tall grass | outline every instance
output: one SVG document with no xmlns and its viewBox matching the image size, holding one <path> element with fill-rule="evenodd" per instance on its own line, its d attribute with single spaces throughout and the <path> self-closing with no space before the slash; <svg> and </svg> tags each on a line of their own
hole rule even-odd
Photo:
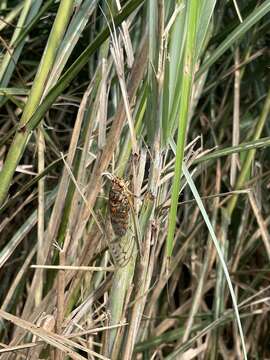
<svg viewBox="0 0 270 360">
<path fill-rule="evenodd" d="M 268 310 L 270 238 L 269 231 L 269 123 L 270 99 L 267 55 L 270 2 L 253 0 L 224 2 L 187 0 L 71 1 L 4 1 L 0 5 L 0 166 L 0 264 L 1 272 L 0 301 L 1 359 L 193 359 L 267 359 L 270 355 Z M 126 184 L 120 191 L 116 218 L 109 197 L 113 181 Z M 122 235 L 116 233 L 113 220 L 123 227 Z M 124 215 L 129 223 L 125 231 Z"/>
</svg>

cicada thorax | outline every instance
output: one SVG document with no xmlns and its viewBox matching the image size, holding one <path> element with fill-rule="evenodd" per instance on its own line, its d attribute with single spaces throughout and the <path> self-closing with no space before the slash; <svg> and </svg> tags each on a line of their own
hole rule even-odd
<svg viewBox="0 0 270 360">
<path fill-rule="evenodd" d="M 109 204 L 110 218 L 112 227 L 114 234 L 118 237 L 123 237 L 126 233 L 128 229 L 129 224 L 130 210 L 131 205 L 130 193 L 128 189 L 128 184 L 129 183 L 118 177 L 114 177 L 111 182 L 111 187 L 109 195 Z"/>
</svg>

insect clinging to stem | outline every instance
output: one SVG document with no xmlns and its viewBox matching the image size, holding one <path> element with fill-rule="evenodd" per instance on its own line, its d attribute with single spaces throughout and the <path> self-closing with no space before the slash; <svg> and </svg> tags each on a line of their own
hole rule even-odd
<svg viewBox="0 0 270 360">
<path fill-rule="evenodd" d="M 111 188 L 109 194 L 109 203 L 110 219 L 111 223 L 114 233 L 117 237 L 121 237 L 125 235 L 127 231 L 129 223 L 130 212 L 131 206 L 131 193 L 128 188 L 129 182 L 108 173 L 105 173 L 111 181 Z"/>
<path fill-rule="evenodd" d="M 102 174 L 106 175 L 110 179 L 111 183 L 111 187 L 109 193 L 109 202 L 108 200 L 109 209 L 110 221 L 114 234 L 118 240 L 113 242 L 116 243 L 120 241 L 127 233 L 130 223 L 130 214 L 133 221 L 133 228 L 135 232 L 135 239 L 136 239 L 139 251 L 141 254 L 141 239 L 138 221 L 137 216 L 135 213 L 133 202 L 133 197 L 135 196 L 129 189 L 129 182 L 121 178 L 106 172 Z"/>
</svg>

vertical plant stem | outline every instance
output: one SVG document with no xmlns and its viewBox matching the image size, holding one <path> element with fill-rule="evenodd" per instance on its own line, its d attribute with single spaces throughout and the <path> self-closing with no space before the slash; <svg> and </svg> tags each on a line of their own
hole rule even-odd
<svg viewBox="0 0 270 360">
<path fill-rule="evenodd" d="M 63 270 L 59 270 L 57 277 L 57 309 L 56 330 L 57 334 L 62 334 L 62 328 L 64 317 L 64 311 L 65 311 L 64 307 L 65 299 L 64 295 L 65 289 L 65 271 Z M 66 241 L 63 249 L 60 249 L 59 254 L 59 265 L 62 266 L 66 265 L 66 250 L 68 245 L 68 241 Z M 55 360 L 62 360 L 64 359 L 64 355 L 62 351 L 56 348 L 55 353 Z"/>
<path fill-rule="evenodd" d="M 195 0 L 190 0 L 188 3 L 186 23 L 186 27 L 187 31 L 185 49 L 183 67 L 183 72 L 181 88 L 181 93 L 180 108 L 178 130 L 176 155 L 175 166 L 175 173 L 172 190 L 171 201 L 171 206 L 169 216 L 169 221 L 167 243 L 167 256 L 171 256 L 173 248 L 173 242 L 176 223 L 177 206 L 180 188 L 180 183 L 182 171 L 182 166 L 186 136 L 186 132 L 189 113 L 189 108 L 194 77 L 194 60 L 196 53 L 196 36 L 197 14 L 198 2 Z"/>
<path fill-rule="evenodd" d="M 247 152 L 247 153 L 241 172 L 237 180 L 235 188 L 237 190 L 241 189 L 243 187 L 246 180 L 252 163 L 254 159 L 256 153 L 256 149 L 252 149 Z M 265 101 L 264 105 L 255 130 L 253 138 L 254 141 L 259 139 L 261 135 L 264 126 L 270 111 L 270 89 L 269 91 Z M 229 217 L 231 216 L 236 205 L 239 194 L 236 194 L 231 197 L 227 207 L 227 212 Z"/>
<path fill-rule="evenodd" d="M 236 71 L 235 69 L 234 90 L 234 102 L 233 123 L 233 127 L 232 146 L 236 146 L 239 145 L 239 131 L 240 123 L 239 119 L 240 115 L 240 80 L 241 82 L 240 73 L 240 69 L 238 69 L 239 64 L 240 60 L 239 51 L 239 47 L 237 47 L 235 51 L 235 63 Z M 231 160 L 230 183 L 232 187 L 236 184 L 235 183 L 237 172 L 237 164 L 238 158 L 239 158 L 237 153 L 236 153 L 232 155 Z"/>
<path fill-rule="evenodd" d="M 249 201 L 250 203 L 255 216 L 260 229 L 262 239 L 264 243 L 266 252 L 268 257 L 268 260 L 270 260 L 270 238 L 269 233 L 265 224 L 265 222 L 260 213 L 260 209 L 259 208 L 255 197 L 253 193 L 251 192 L 247 195 L 249 195 Z"/>
<path fill-rule="evenodd" d="M 43 255 L 44 233 L 45 225 L 44 221 L 45 211 L 45 198 L 44 194 L 45 186 L 45 181 L 43 177 L 38 183 L 38 224 L 37 228 L 38 232 L 37 260 L 37 264 L 43 264 Z M 41 124 L 37 132 L 38 152 L 38 172 L 39 174 L 43 172 L 45 167 L 45 145 L 44 136 L 42 130 L 42 126 Z M 39 304 L 42 298 L 43 286 L 43 269 L 38 269 L 37 272 L 37 276 L 39 279 L 37 289 L 35 295 L 35 302 L 36 306 Z"/>
</svg>

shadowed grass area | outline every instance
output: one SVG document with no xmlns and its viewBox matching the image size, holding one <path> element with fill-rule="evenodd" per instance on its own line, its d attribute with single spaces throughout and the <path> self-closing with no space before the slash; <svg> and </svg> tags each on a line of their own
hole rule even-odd
<svg viewBox="0 0 270 360">
<path fill-rule="evenodd" d="M 0 267 L 1 274 L 0 297 L 0 359 L 26 358 L 31 359 L 210 359 L 267 359 L 270 355 L 268 310 L 270 241 L 269 190 L 269 114 L 270 110 L 269 73 L 269 1 L 161 0 L 97 1 L 89 0 L 2 1 L 0 5 Z"/>
</svg>

